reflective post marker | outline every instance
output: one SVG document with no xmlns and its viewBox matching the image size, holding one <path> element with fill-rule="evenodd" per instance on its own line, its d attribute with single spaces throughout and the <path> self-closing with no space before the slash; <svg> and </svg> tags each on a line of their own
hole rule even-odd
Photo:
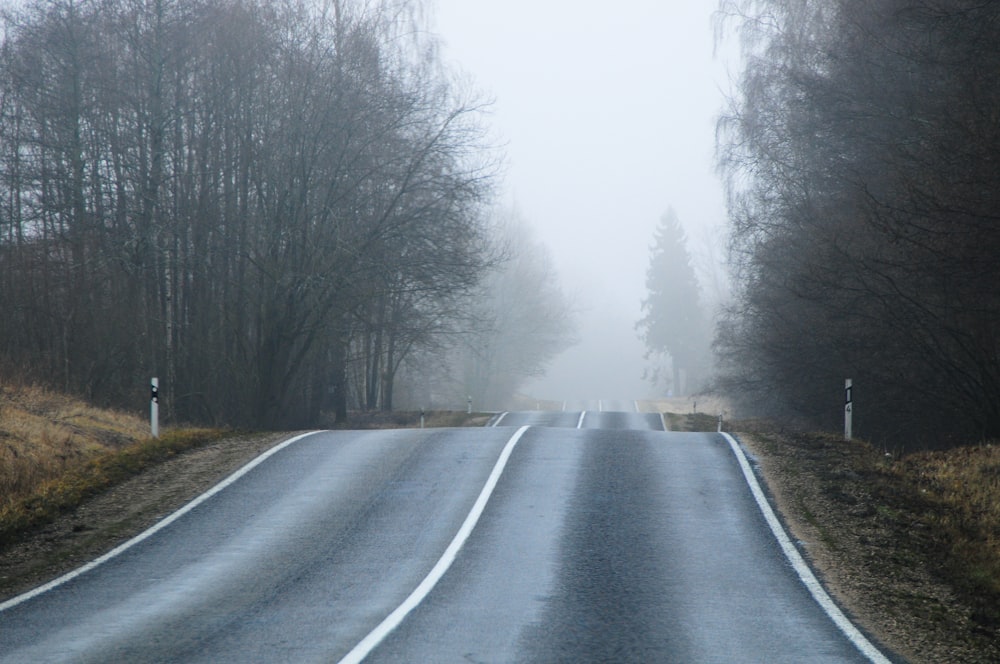
<svg viewBox="0 0 1000 664">
<path fill-rule="evenodd" d="M 151 380 L 151 390 L 150 413 L 151 427 L 152 437 L 157 438 L 159 437 L 158 415 L 158 378 L 154 376 Z"/>
<path fill-rule="evenodd" d="M 852 379 L 846 379 L 845 384 L 844 429 L 844 439 L 849 442 L 852 438 Z"/>
</svg>

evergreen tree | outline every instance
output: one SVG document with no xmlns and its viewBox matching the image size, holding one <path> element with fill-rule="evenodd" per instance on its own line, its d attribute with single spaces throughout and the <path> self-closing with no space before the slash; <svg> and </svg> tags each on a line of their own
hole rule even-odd
<svg viewBox="0 0 1000 664">
<path fill-rule="evenodd" d="M 646 280 L 648 295 L 642 302 L 643 317 L 638 321 L 636 327 L 647 348 L 647 356 L 664 353 L 671 357 L 674 394 L 680 394 L 685 391 L 682 371 L 688 376 L 691 383 L 696 382 L 702 371 L 708 345 L 704 317 L 700 305 L 698 285 L 684 231 L 672 207 L 662 217 L 655 233 Z"/>
</svg>

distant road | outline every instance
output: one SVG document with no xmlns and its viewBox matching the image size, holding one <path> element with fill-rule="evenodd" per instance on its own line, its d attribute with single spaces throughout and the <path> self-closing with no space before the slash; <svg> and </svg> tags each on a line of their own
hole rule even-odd
<svg viewBox="0 0 1000 664">
<path fill-rule="evenodd" d="M 639 403 L 631 400 L 605 400 L 585 400 L 565 401 L 562 405 L 562 409 L 572 411 L 621 412 L 639 412 Z"/>
<path fill-rule="evenodd" d="M 47 592 L 0 612 L 0 662 L 328 662 L 364 660 L 370 662 L 869 662 L 817 605 L 784 557 L 752 497 L 728 443 L 719 435 L 662 432 L 659 416 L 633 412 L 507 413 L 496 428 L 316 433 L 288 445 L 176 521 L 103 564 Z"/>
</svg>

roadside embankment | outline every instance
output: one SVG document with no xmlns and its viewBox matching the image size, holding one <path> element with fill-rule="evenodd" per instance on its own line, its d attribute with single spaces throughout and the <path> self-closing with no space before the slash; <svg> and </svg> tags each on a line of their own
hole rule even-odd
<svg viewBox="0 0 1000 664">
<path fill-rule="evenodd" d="M 833 595 L 863 627 L 913 663 L 968 662 L 1000 662 L 1000 446 L 981 445 L 931 453 L 918 453 L 897 458 L 860 441 L 845 441 L 834 435 L 786 431 L 767 423 L 741 422 L 735 427 L 742 445 L 751 453 L 782 516 Z"/>
</svg>

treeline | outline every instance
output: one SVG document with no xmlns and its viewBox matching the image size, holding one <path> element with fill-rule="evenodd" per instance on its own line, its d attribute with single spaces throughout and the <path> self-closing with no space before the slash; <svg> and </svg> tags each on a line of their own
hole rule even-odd
<svg viewBox="0 0 1000 664">
<path fill-rule="evenodd" d="M 901 446 L 945 445 L 1000 436 L 1000 3 L 967 0 L 723 0 L 720 12 L 741 31 L 745 58 L 738 91 L 719 126 L 721 163 L 729 181 L 733 256 L 740 295 L 717 339 L 727 391 L 754 411 L 797 415 L 835 428 L 842 419 L 844 378 L 854 379 L 855 433 Z"/>
<path fill-rule="evenodd" d="M 349 406 L 392 409 L 395 375 L 406 355 L 454 326 L 468 295 L 495 260 L 483 212 L 496 168 L 481 131 L 477 106 L 457 93 L 419 24 L 419 8 L 404 0 L 220 0 L 32 0 L 5 15 L 0 74 L 0 356 L 4 371 L 117 406 L 143 404 L 150 375 L 160 376 L 164 406 L 172 419 L 258 426 L 291 426 L 311 423 L 322 410 L 344 415 Z"/>
</svg>

